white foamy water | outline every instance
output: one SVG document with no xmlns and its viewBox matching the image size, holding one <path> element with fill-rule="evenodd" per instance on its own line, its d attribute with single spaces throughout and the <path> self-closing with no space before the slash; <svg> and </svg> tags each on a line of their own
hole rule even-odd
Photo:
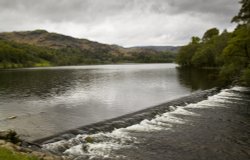
<svg viewBox="0 0 250 160">
<path fill-rule="evenodd" d="M 234 91 L 245 92 L 249 92 L 250 88 L 250 87 L 246 87 L 236 86 L 234 87 L 233 87 L 230 89 Z"/>
<path fill-rule="evenodd" d="M 52 151 L 59 152 L 72 156 L 87 156 L 91 159 L 92 158 L 104 158 L 106 157 L 113 158 L 117 156 L 112 154 L 112 151 L 117 150 L 124 148 L 134 148 L 136 143 L 140 143 L 140 140 L 133 133 L 151 133 L 161 131 L 165 131 L 174 130 L 173 125 L 184 125 L 190 123 L 185 116 L 202 116 L 192 110 L 196 108 L 202 109 L 209 108 L 226 107 L 226 104 L 230 104 L 234 102 L 232 102 L 230 97 L 238 97 L 235 99 L 241 99 L 239 94 L 231 92 L 229 91 L 236 90 L 239 92 L 244 92 L 247 90 L 242 87 L 232 87 L 234 88 L 222 90 L 219 94 L 214 95 L 207 98 L 209 99 L 193 104 L 188 104 L 185 106 L 170 106 L 170 112 L 166 112 L 162 114 L 158 115 L 154 118 L 150 120 L 146 119 L 137 124 L 123 128 L 116 129 L 111 132 L 104 133 L 102 132 L 94 134 L 87 135 L 79 135 L 67 141 L 61 141 L 49 144 L 44 144 L 44 148 Z"/>
<path fill-rule="evenodd" d="M 160 115 L 156 115 L 154 119 L 150 120 L 145 119 L 138 124 L 133 125 L 125 128 L 116 129 L 111 132 L 105 133 L 101 132 L 96 134 L 88 135 L 79 135 L 67 141 L 63 140 L 58 142 L 47 144 L 46 143 L 43 147 L 46 149 L 56 152 L 60 152 L 63 150 L 63 154 L 77 156 L 87 155 L 91 157 L 109 157 L 112 150 L 115 150 L 123 148 L 132 147 L 134 143 L 139 143 L 136 138 L 131 136 L 130 133 L 137 132 L 154 132 L 162 130 L 170 130 L 173 124 L 183 124 L 187 122 L 186 120 L 179 118 L 175 117 L 175 115 L 199 116 L 198 114 L 185 110 L 184 108 L 179 106 L 180 107 L 171 107 L 176 109 L 171 112 L 167 112 Z M 86 139 L 91 139 L 92 142 L 90 142 Z"/>
</svg>

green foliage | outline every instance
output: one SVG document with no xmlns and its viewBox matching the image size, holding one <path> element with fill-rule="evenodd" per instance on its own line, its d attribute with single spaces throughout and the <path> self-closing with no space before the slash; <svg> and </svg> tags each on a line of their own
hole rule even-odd
<svg viewBox="0 0 250 160">
<path fill-rule="evenodd" d="M 161 52 L 157 54 L 148 54 L 144 52 L 139 52 L 141 53 L 135 53 L 133 54 L 134 56 L 127 59 L 129 61 L 131 61 L 141 63 L 167 63 L 174 62 L 174 61 L 176 57 L 176 53 L 168 52 Z"/>
<path fill-rule="evenodd" d="M 194 35 L 191 39 L 191 43 L 194 44 L 199 44 L 201 40 L 199 37 L 194 37 Z"/>
<path fill-rule="evenodd" d="M 45 49 L 40 47 L 31 46 L 31 45 L 18 44 L 13 42 L 9 42 L 1 40 L 0 41 L 0 68 L 11 68 L 28 67 L 35 66 L 35 64 L 44 63 L 46 60 L 47 64 L 49 59 L 50 60 L 53 55 L 49 49 Z"/>
<path fill-rule="evenodd" d="M 39 159 L 33 156 L 30 156 L 15 152 L 2 147 L 0 147 L 0 160 L 37 160 Z"/>
<path fill-rule="evenodd" d="M 247 76 L 247 72 L 242 72 L 249 66 L 250 62 L 250 29 L 245 25 L 241 25 L 243 26 L 238 26 L 236 30 L 234 31 L 231 39 L 226 47 L 223 52 L 222 55 L 224 62 L 224 66 L 221 71 L 221 76 L 226 78 L 229 80 L 234 80 L 235 78 L 242 77 L 243 81 L 248 79 Z M 248 84 L 250 83 L 245 83 Z"/>
<path fill-rule="evenodd" d="M 203 41 L 205 42 L 209 40 L 215 36 L 218 36 L 219 34 L 219 30 L 216 28 L 212 28 L 208 30 L 204 33 L 204 34 L 202 38 Z"/>
<path fill-rule="evenodd" d="M 240 80 L 246 85 L 250 85 L 249 80 L 249 75 L 250 55 L 250 28 L 246 25 L 239 25 L 231 34 L 225 31 L 221 33 L 223 34 L 217 35 L 217 29 L 211 29 L 205 32 L 202 43 L 195 38 L 192 38 L 191 42 L 187 45 L 181 48 L 177 57 L 177 63 L 184 67 L 192 67 L 201 68 L 214 67 L 221 68 L 219 73 L 221 81 L 226 83 L 235 82 Z"/>
<path fill-rule="evenodd" d="M 188 66 L 189 67 L 193 65 L 192 62 L 192 58 L 193 56 L 196 52 L 200 46 L 200 45 L 196 40 L 195 42 L 193 38 L 192 37 L 192 42 L 185 46 L 181 47 L 181 48 L 177 56 L 176 61 L 176 62 L 182 66 L 186 66 L 186 67 Z"/>
<path fill-rule="evenodd" d="M 236 81 L 238 78 L 238 74 L 240 71 L 240 70 L 237 66 L 237 64 L 231 63 L 233 64 L 229 64 L 223 65 L 223 67 L 221 69 L 220 74 L 219 72 L 221 82 L 223 82 L 227 84 L 231 82 Z"/>
<path fill-rule="evenodd" d="M 85 141 L 88 143 L 93 143 L 94 142 L 94 138 L 89 136 L 85 138 Z"/>
<path fill-rule="evenodd" d="M 241 77 L 241 81 L 242 81 L 244 85 L 250 86 L 250 67 L 249 67 L 245 69 L 244 68 L 243 73 Z"/>
<path fill-rule="evenodd" d="M 175 58 L 176 54 L 168 52 L 155 53 L 155 52 L 150 53 L 144 52 L 137 52 L 133 53 L 128 57 L 123 54 L 112 54 L 107 48 L 103 48 L 99 47 L 92 50 L 84 50 L 77 48 L 70 47 L 66 47 L 58 49 L 54 49 L 25 44 L 16 43 L 0 39 L 0 69 L 7 68 L 35 67 L 40 67 L 58 65 L 68 65 L 91 64 L 102 64 L 113 63 L 128 62 L 151 63 L 158 63 L 173 62 Z M 37 30 L 32 33 L 34 34 L 40 34 L 46 31 Z"/>
<path fill-rule="evenodd" d="M 232 20 L 232 22 L 236 22 L 238 23 L 243 22 L 243 24 L 245 24 L 250 23 L 250 1 L 248 0 L 241 0 L 240 2 L 242 6 L 237 16 L 235 16 Z"/>
<path fill-rule="evenodd" d="M 242 66 L 247 66 L 250 61 L 250 28 L 249 28 L 245 25 L 241 25 L 243 26 L 238 26 L 234 32 L 233 31 L 232 37 L 228 44 L 223 52 L 223 56 L 225 60 L 225 63 L 237 63 Z"/>
<path fill-rule="evenodd" d="M 232 36 L 232 33 L 229 33 L 225 30 L 224 30 L 221 35 L 216 37 L 212 40 L 212 44 L 214 48 L 214 50 L 213 50 L 215 58 L 214 58 L 216 66 L 222 66 L 224 63 L 224 57 L 222 55 L 223 51 L 227 46 Z"/>
<path fill-rule="evenodd" d="M 193 66 L 197 67 L 201 67 L 205 66 L 206 67 L 210 67 L 215 66 L 215 61 L 214 50 L 214 46 L 210 45 L 206 45 L 198 49 L 192 57 L 191 62 Z"/>
</svg>

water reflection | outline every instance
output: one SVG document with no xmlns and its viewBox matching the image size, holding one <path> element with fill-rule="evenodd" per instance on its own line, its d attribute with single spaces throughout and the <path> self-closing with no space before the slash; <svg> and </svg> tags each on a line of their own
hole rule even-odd
<svg viewBox="0 0 250 160">
<path fill-rule="evenodd" d="M 11 71 L 4 71 L 0 72 L 0 91 L 5 94 L 1 94 L 1 96 L 5 96 L 5 98 L 10 98 L 19 99 L 25 97 L 30 97 L 34 98 L 35 97 L 44 98 L 55 95 L 60 95 L 64 93 L 73 86 L 74 86 L 75 81 L 74 80 L 74 75 L 72 72 L 60 70 L 57 71 L 53 70 L 15 70 Z M 88 80 L 87 76 L 84 80 Z"/>
<path fill-rule="evenodd" d="M 181 85 L 182 85 L 185 87 L 189 88 L 193 91 L 198 90 L 203 90 L 207 89 L 212 88 L 218 85 L 218 79 L 217 74 L 218 76 L 218 70 L 214 69 L 204 69 L 186 68 L 181 68 L 177 67 L 178 77 L 178 79 Z"/>
</svg>

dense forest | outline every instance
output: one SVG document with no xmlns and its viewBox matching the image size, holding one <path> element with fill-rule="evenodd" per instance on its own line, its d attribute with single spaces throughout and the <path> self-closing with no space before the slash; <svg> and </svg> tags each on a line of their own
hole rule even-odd
<svg viewBox="0 0 250 160">
<path fill-rule="evenodd" d="M 237 16 L 236 15 L 231 21 L 238 24 L 233 32 L 227 32 L 225 29 L 221 34 L 217 28 L 212 28 L 206 31 L 201 38 L 197 37 L 192 37 L 189 44 L 181 48 L 177 57 L 176 62 L 182 67 L 208 68 L 215 68 L 220 69 L 219 77 L 221 81 L 229 83 L 234 82 L 239 82 L 242 84 L 250 86 L 250 0 L 243 0 L 240 2 L 242 6 Z"/>
<path fill-rule="evenodd" d="M 50 33 L 46 31 L 42 30 L 35 30 L 37 31 L 16 32 L 4 33 L 0 33 L 0 68 L 10 68 L 31 67 L 50 66 L 71 65 L 94 64 L 128 63 L 132 62 L 141 63 L 159 63 L 174 62 L 177 53 L 172 53 L 167 51 L 163 52 L 158 52 L 153 50 L 147 49 L 125 48 L 119 46 L 113 45 L 108 45 L 83 39 L 79 39 L 54 33 Z"/>
</svg>

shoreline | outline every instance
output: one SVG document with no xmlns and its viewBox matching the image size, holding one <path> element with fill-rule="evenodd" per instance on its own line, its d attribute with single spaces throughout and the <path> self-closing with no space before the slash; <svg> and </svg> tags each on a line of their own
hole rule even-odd
<svg viewBox="0 0 250 160">
<path fill-rule="evenodd" d="M 119 63 L 102 63 L 86 64 L 82 64 L 66 65 L 56 65 L 40 66 L 23 67 L 9 68 L 1 68 L 0 66 L 0 71 L 13 70 L 20 70 L 37 69 L 42 69 L 53 68 L 57 68 L 62 67 L 60 68 L 68 67 L 72 67 L 77 66 L 75 67 L 84 66 L 93 66 L 110 65 L 135 65 L 139 64 L 137 65 L 150 64 L 174 64 L 178 65 L 177 63 L 173 62 L 151 62 L 147 63 L 143 62 L 123 62 Z"/>
</svg>

